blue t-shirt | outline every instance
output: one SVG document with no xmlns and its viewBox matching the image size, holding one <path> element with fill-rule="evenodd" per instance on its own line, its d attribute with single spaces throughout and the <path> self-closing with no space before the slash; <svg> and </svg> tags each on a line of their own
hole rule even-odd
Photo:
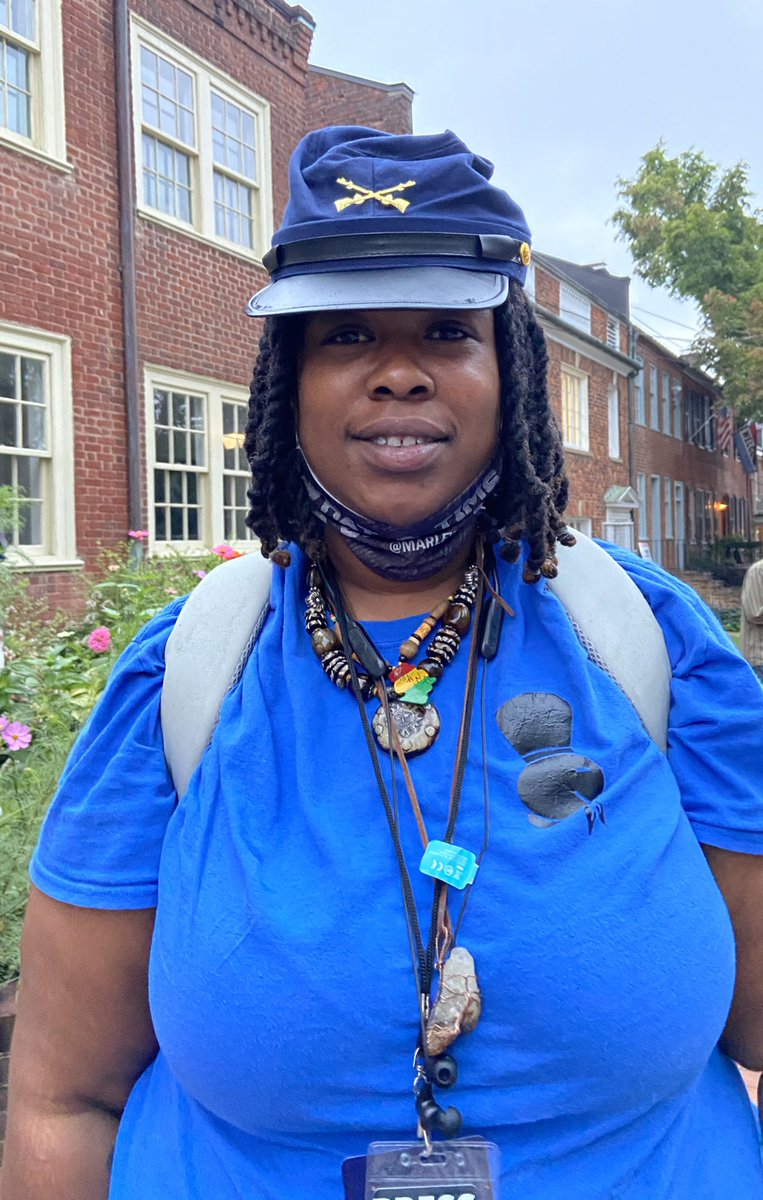
<svg viewBox="0 0 763 1200">
<path fill-rule="evenodd" d="M 474 954 L 484 1000 L 479 1028 L 458 1041 L 459 1084 L 440 1097 L 463 1112 L 466 1130 L 498 1142 L 502 1156 L 502 1200 L 753 1200 L 763 1189 L 755 1121 L 736 1067 L 717 1050 L 733 989 L 734 948 L 731 922 L 698 843 L 763 854 L 760 790 L 762 687 L 694 593 L 649 563 L 617 553 L 651 604 L 664 630 L 674 674 L 668 757 L 659 752 L 619 687 L 585 653 L 562 606 L 545 585 L 526 586 L 517 566 L 500 565 L 502 592 L 517 615 L 505 618 L 499 656 L 481 671 L 456 842 L 477 852 L 483 841 L 483 735 L 489 775 L 490 844 L 472 893 L 460 939 Z M 343 1158 L 364 1153 L 370 1142 L 415 1137 L 411 1062 L 417 1038 L 416 995 L 396 861 L 354 699 L 328 682 L 304 632 L 305 560 L 296 552 L 288 572 L 275 571 L 270 613 L 241 680 L 226 698 L 216 733 L 179 806 L 164 762 L 159 717 L 164 645 L 181 604 L 156 617 L 125 653 L 71 758 L 33 858 L 32 878 L 46 893 L 71 904 L 115 909 L 157 906 L 149 995 L 160 1051 L 133 1088 L 119 1131 L 110 1200 L 338 1200 Z M 430 837 L 443 837 L 468 659 L 465 644 L 433 691 L 443 727 L 436 744 L 410 764 Z M 404 786 L 398 778 L 401 836 L 425 927 L 433 883 L 416 869 L 422 849 Z M 390 661 L 414 622 L 369 623 L 371 636 Z"/>
</svg>

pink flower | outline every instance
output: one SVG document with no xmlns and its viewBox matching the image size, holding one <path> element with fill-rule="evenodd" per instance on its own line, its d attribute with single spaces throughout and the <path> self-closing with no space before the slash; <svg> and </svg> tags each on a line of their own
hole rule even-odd
<svg viewBox="0 0 763 1200">
<path fill-rule="evenodd" d="M 18 722 L 11 722 L 6 724 L 2 731 L 1 735 L 9 750 L 14 751 L 25 749 L 30 745 L 32 738 L 31 731 L 29 727 Z"/>
<path fill-rule="evenodd" d="M 146 530 L 128 530 L 128 537 L 130 538 L 139 541 L 147 540 L 149 536 L 149 532 Z"/>
<path fill-rule="evenodd" d="M 199 578 L 200 580 L 205 578 L 208 573 L 204 570 L 193 570 L 193 574 Z"/>
<path fill-rule="evenodd" d="M 169 596 L 177 596 L 178 594 L 177 590 L 173 588 L 165 588 L 165 594 Z"/>
<path fill-rule="evenodd" d="M 227 560 L 238 556 L 238 553 L 230 546 L 226 544 L 221 544 L 212 548 L 211 553 L 225 560 Z"/>
<path fill-rule="evenodd" d="M 108 652 L 111 648 L 112 641 L 111 634 L 108 628 L 104 627 L 96 627 L 90 634 L 87 639 L 87 645 L 89 649 L 95 653 L 103 653 Z"/>
<path fill-rule="evenodd" d="M 10 723 L 10 719 L 7 714 L 0 714 L 0 735 Z"/>
</svg>

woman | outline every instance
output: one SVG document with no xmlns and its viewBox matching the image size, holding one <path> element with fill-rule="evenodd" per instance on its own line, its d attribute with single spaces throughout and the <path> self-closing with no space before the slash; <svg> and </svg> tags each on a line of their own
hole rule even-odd
<svg viewBox="0 0 763 1200">
<path fill-rule="evenodd" d="M 544 577 L 553 576 L 566 496 L 559 437 L 547 402 L 544 340 L 522 291 L 530 238 L 521 209 L 490 183 L 491 167 L 454 137 L 400 137 L 346 127 L 309 134 L 292 159 L 290 204 L 268 260 L 274 282 L 252 301 L 252 312 L 269 316 L 254 377 L 248 438 L 253 474 L 251 524 L 275 562 L 270 612 L 188 790 L 178 805 L 162 751 L 159 709 L 165 644 L 181 604 L 151 622 L 124 656 L 68 767 L 35 854 L 16 1039 L 3 1200 L 225 1200 L 347 1196 L 498 1196 L 528 1200 L 723 1200 L 758 1196 L 763 1180 L 753 1115 L 729 1052 L 752 1068 L 763 1066 L 763 883 L 756 761 L 761 711 L 758 684 L 693 594 L 650 564 L 618 554 L 659 618 L 674 667 L 668 757 L 656 747 L 624 693 L 588 654 Z M 502 1155 L 457 1147 L 462 1133 L 486 1137 Z M 411 1142 L 404 1155 L 368 1154 L 369 1143 Z"/>
<path fill-rule="evenodd" d="M 763 681 L 763 560 L 757 560 L 750 565 L 745 574 L 741 594 L 741 652 L 753 668 L 758 677 Z"/>
</svg>

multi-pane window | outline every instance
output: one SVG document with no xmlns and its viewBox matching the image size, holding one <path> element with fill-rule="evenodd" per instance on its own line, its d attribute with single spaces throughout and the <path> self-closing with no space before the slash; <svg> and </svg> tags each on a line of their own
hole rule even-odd
<svg viewBox="0 0 763 1200">
<path fill-rule="evenodd" d="M 154 534 L 157 541 L 184 542 L 200 541 L 202 536 L 200 519 L 202 480 L 206 473 L 206 428 L 204 396 L 157 387 L 153 392 L 154 430 Z"/>
<path fill-rule="evenodd" d="M 193 80 L 190 74 L 143 45 L 141 49 L 141 74 L 143 193 L 146 205 L 191 224 L 192 218 L 191 198 L 192 194 L 191 172 L 195 149 L 195 125 Z"/>
<path fill-rule="evenodd" d="M 248 540 L 253 536 L 245 523 L 248 507 L 247 491 L 249 486 L 251 473 L 244 449 L 244 435 L 247 417 L 247 403 L 224 399 L 222 403 L 223 488 L 223 535 L 226 542 Z"/>
<path fill-rule="evenodd" d="M 0 352 L 0 485 L 12 486 L 20 500 L 16 513 L 15 528 L 2 531 L 4 542 L 22 547 L 43 547 L 45 540 L 43 526 L 48 461 L 50 456 L 49 439 L 48 391 L 45 359 L 28 355 Z"/>
<path fill-rule="evenodd" d="M 38 48 L 36 36 L 36 18 L 34 0 L 0 0 L 0 126 L 28 138 L 32 138 L 32 96 L 31 75 Z"/>
<path fill-rule="evenodd" d="M 606 331 L 606 337 L 607 345 L 615 349 L 619 350 L 620 346 L 619 329 L 619 324 L 614 318 L 607 318 Z"/>
<path fill-rule="evenodd" d="M 147 368 L 146 383 L 147 413 L 153 457 L 150 475 L 150 543 L 189 549 L 208 547 L 224 542 L 236 544 L 250 540 L 253 536 L 246 526 L 250 469 L 243 447 L 248 408 L 246 396 L 231 386 L 156 368 Z"/>
<path fill-rule="evenodd" d="M 586 332 L 591 333 L 591 302 L 586 296 L 577 290 L 561 282 L 560 287 L 560 317 L 569 323 Z"/>
<path fill-rule="evenodd" d="M 644 385 L 644 381 L 643 358 L 637 356 L 637 362 L 640 364 L 639 369 L 635 376 L 635 394 L 636 408 L 635 419 L 637 424 L 644 426 L 646 423 L 646 415 Z"/>
<path fill-rule="evenodd" d="M 663 433 L 669 436 L 671 433 L 671 418 L 672 414 L 671 397 L 671 376 L 666 372 L 662 372 L 662 429 Z"/>
<path fill-rule="evenodd" d="M 586 376 L 563 367 L 561 373 L 562 395 L 562 430 L 564 444 L 570 448 L 587 451 L 589 447 L 588 390 L 588 380 Z"/>
<path fill-rule="evenodd" d="M 672 387 L 673 413 L 673 436 L 678 439 L 683 439 L 683 412 L 682 389 L 681 384 L 674 380 Z"/>
<path fill-rule="evenodd" d="M 673 492 L 670 478 L 666 477 L 664 483 L 664 530 L 666 539 L 673 539 Z"/>
<path fill-rule="evenodd" d="M 687 429 L 689 442 L 711 451 L 715 449 L 715 421 L 711 401 L 708 396 L 689 388 L 687 403 Z"/>
<path fill-rule="evenodd" d="M 19 149 L 63 162 L 66 154 L 64 109 L 61 5 L 50 0 L 0 0 L 0 138 Z"/>
<path fill-rule="evenodd" d="M 652 364 L 649 368 L 649 397 L 650 419 L 650 428 L 659 431 L 659 406 L 658 383 L 658 371 L 656 366 Z"/>
<path fill-rule="evenodd" d="M 646 475 L 642 473 L 637 473 L 637 493 L 639 505 L 639 537 L 643 540 L 647 540 L 649 536 Z"/>
<path fill-rule="evenodd" d="M 620 455 L 619 396 L 616 383 L 610 383 L 608 390 L 608 409 L 609 457 L 613 459 L 619 459 Z"/>
<path fill-rule="evenodd" d="M 223 242 L 251 255 L 263 254 L 269 242 L 272 220 L 268 198 L 270 192 L 269 109 L 267 103 L 134 16 L 133 21 L 133 57 L 139 64 L 139 78 L 135 85 L 135 111 L 142 135 L 135 141 L 141 187 L 139 203 L 144 212 L 163 217 L 206 238 Z"/>
<path fill-rule="evenodd" d="M 215 229 L 217 235 L 229 241 L 254 248 L 254 208 L 256 176 L 255 120 L 253 115 L 213 90 L 211 96 L 213 155 L 214 159 Z"/>
<path fill-rule="evenodd" d="M 12 518 L 0 532 L 0 547 L 11 547 L 11 561 L 27 566 L 31 560 L 40 563 L 75 562 L 74 479 L 71 390 L 71 347 L 70 338 L 0 321 L 0 486 L 12 489 Z"/>
</svg>

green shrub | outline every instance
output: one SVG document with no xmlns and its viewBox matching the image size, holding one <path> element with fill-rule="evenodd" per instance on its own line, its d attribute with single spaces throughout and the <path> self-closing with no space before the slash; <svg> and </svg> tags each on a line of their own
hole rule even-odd
<svg viewBox="0 0 763 1200">
<path fill-rule="evenodd" d="M 5 637 L 5 665 L 0 674 L 0 986 L 17 974 L 20 929 L 28 893 L 27 868 L 41 823 L 74 740 L 100 694 L 117 657 L 144 624 L 175 598 L 192 590 L 202 573 L 218 565 L 226 550 L 189 560 L 178 555 L 150 559 L 144 556 L 144 535 L 138 531 L 127 544 L 104 552 L 93 575 L 83 579 L 84 616 L 77 619 L 59 613 L 51 617 L 44 604 L 32 599 L 28 578 L 0 560 L 0 627 Z"/>
</svg>

